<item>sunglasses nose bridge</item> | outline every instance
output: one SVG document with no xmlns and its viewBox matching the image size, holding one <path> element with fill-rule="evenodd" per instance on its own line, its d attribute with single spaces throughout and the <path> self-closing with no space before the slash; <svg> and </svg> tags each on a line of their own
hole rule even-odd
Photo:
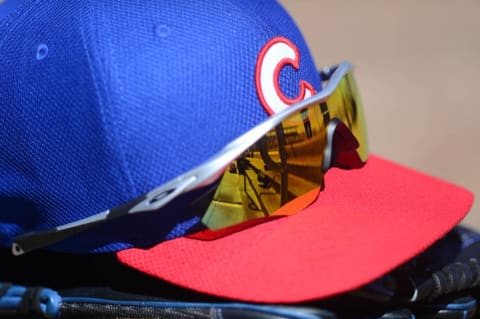
<svg viewBox="0 0 480 319">
<path fill-rule="evenodd" d="M 326 172 L 329 168 L 334 167 L 345 169 L 353 169 L 362 167 L 364 163 L 361 158 L 357 150 L 360 144 L 351 131 L 341 120 L 334 118 L 329 123 L 327 126 L 326 143 L 322 167 L 322 171 Z"/>
</svg>

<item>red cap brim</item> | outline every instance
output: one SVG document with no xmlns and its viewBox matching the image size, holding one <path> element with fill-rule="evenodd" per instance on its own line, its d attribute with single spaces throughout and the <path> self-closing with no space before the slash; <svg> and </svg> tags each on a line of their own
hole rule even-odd
<svg viewBox="0 0 480 319">
<path fill-rule="evenodd" d="M 326 187 L 315 203 L 297 214 L 258 225 L 213 241 L 205 241 L 189 238 L 180 238 L 164 242 L 150 249 L 129 249 L 118 253 L 118 258 L 122 263 L 157 278 L 203 293 L 245 301 L 277 303 L 305 301 L 327 297 L 355 289 L 383 275 L 423 251 L 459 223 L 470 210 L 473 200 L 472 193 L 460 187 L 380 158 L 371 155 L 366 165 L 362 169 L 348 170 L 333 169 L 326 174 Z"/>
</svg>

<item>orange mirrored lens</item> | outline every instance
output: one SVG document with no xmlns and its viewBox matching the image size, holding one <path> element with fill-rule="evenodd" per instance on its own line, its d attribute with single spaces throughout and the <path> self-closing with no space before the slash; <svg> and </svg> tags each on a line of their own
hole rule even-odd
<svg viewBox="0 0 480 319">
<path fill-rule="evenodd" d="M 337 118 L 341 120 L 350 130 L 357 140 L 359 144 L 357 151 L 360 157 L 364 161 L 366 161 L 368 154 L 368 148 L 366 126 L 364 116 L 363 106 L 359 97 L 358 88 L 352 73 L 348 72 L 339 83 L 333 94 L 328 98 L 327 102 L 330 119 Z"/>
<path fill-rule="evenodd" d="M 367 155 L 366 134 L 362 108 L 355 83 L 349 72 L 340 82 L 334 92 L 324 103 L 312 105 L 303 110 L 292 115 L 254 144 L 243 154 L 230 164 L 221 178 L 212 200 L 202 220 L 207 227 L 215 230 L 239 224 L 249 220 L 274 215 L 289 215 L 309 205 L 316 199 L 319 190 L 323 187 L 324 175 L 322 168 L 326 144 L 326 128 L 330 119 L 337 118 L 349 127 L 360 144 L 360 156 L 364 161 Z"/>
</svg>

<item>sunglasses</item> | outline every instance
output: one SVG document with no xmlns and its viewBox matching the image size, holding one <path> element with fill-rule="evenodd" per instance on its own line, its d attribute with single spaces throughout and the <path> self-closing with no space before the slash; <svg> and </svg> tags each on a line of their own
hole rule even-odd
<svg viewBox="0 0 480 319">
<path fill-rule="evenodd" d="M 289 215 L 299 211 L 313 203 L 324 186 L 324 175 L 330 167 L 349 169 L 363 167 L 368 155 L 366 129 L 362 107 L 352 70 L 353 66 L 348 61 L 335 66 L 324 68 L 319 72 L 324 88 L 318 93 L 275 114 L 230 143 L 208 161 L 147 193 L 142 196 L 122 205 L 74 222 L 59 226 L 51 230 L 31 232 L 15 237 L 12 247 L 13 255 L 19 255 L 51 245 L 114 219 L 134 214 L 156 211 L 176 200 L 182 200 L 183 195 L 201 192 L 193 206 L 202 217 L 202 223 L 210 230 L 220 230 L 258 219 Z"/>
</svg>

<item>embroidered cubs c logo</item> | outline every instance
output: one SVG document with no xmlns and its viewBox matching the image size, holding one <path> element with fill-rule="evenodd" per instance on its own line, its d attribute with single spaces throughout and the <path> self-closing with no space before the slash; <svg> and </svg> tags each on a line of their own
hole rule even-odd
<svg viewBox="0 0 480 319">
<path fill-rule="evenodd" d="M 300 80 L 299 84 L 300 88 L 298 96 L 294 98 L 287 97 L 281 90 L 279 82 L 280 71 L 287 65 L 292 66 L 297 72 L 300 62 L 300 54 L 298 49 L 291 41 L 284 37 L 276 37 L 267 42 L 262 49 L 257 60 L 255 77 L 257 94 L 262 105 L 269 115 L 276 113 L 293 104 L 312 96 L 315 92 L 313 86 L 304 80 Z"/>
</svg>

